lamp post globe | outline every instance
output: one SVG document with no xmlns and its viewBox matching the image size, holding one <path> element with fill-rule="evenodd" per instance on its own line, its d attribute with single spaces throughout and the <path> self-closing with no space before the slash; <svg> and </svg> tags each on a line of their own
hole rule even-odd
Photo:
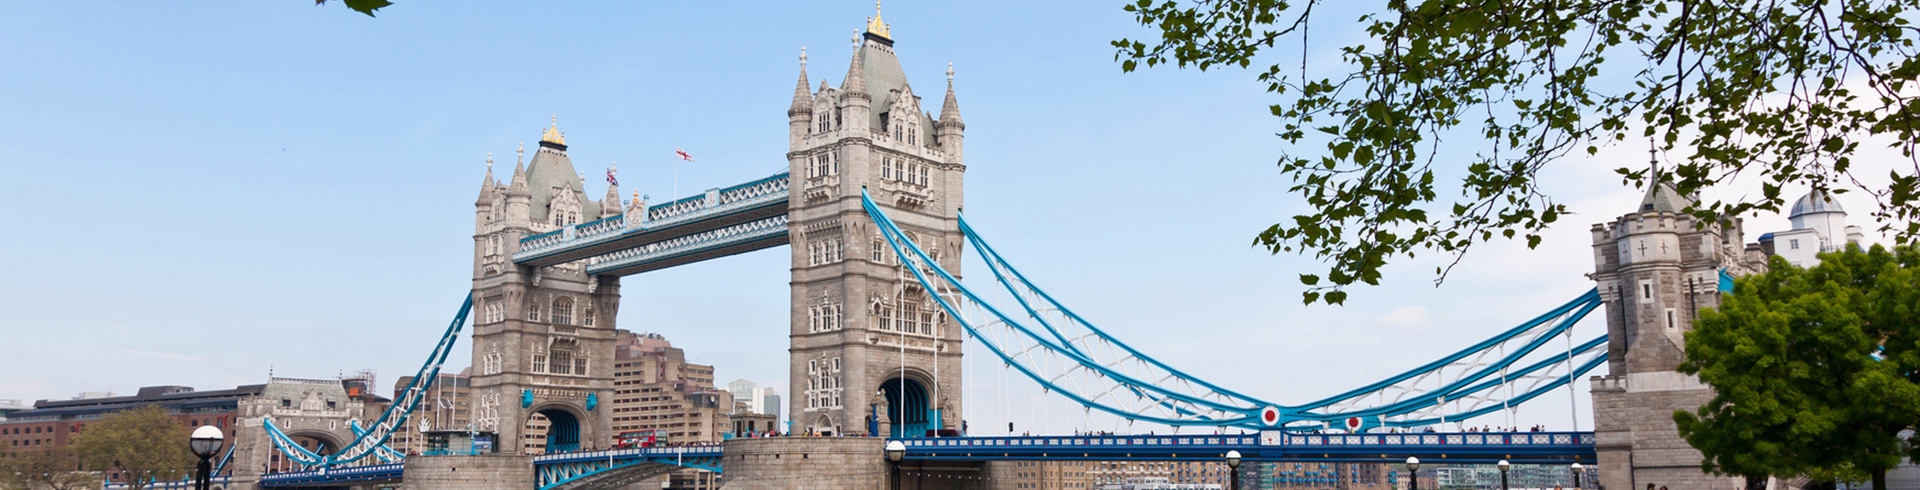
<svg viewBox="0 0 1920 490">
<path fill-rule="evenodd" d="M 905 451 L 905 446 L 903 442 L 897 440 L 889 441 L 885 446 L 885 454 L 887 459 L 891 462 L 897 463 L 903 459 Z"/>
<path fill-rule="evenodd" d="M 1581 478 L 1584 468 L 1580 463 L 1576 462 L 1571 465 L 1573 481 L 1573 487 L 1577 489 L 1581 488 Z"/>
<path fill-rule="evenodd" d="M 212 426 L 202 426 L 195 429 L 190 435 L 189 446 L 191 451 L 199 460 L 196 471 L 196 490 L 207 490 L 210 486 L 211 469 L 210 458 L 220 450 L 223 445 L 224 435 L 220 429 Z"/>
<path fill-rule="evenodd" d="M 898 489 L 900 485 L 900 461 L 903 459 L 906 448 L 903 442 L 896 440 L 888 441 L 884 447 L 884 452 L 887 459 L 892 467 L 892 487 Z"/>
<path fill-rule="evenodd" d="M 1417 472 L 1420 466 L 1420 462 L 1417 457 L 1410 456 L 1406 460 L 1405 464 L 1409 472 L 1409 485 L 1408 490 L 1418 490 L 1418 477 Z"/>
<path fill-rule="evenodd" d="M 1238 486 L 1239 474 L 1237 470 L 1242 461 L 1242 455 L 1236 450 L 1230 450 L 1225 455 L 1225 461 L 1230 470 L 1230 485 L 1229 490 L 1238 490 Z"/>
<path fill-rule="evenodd" d="M 203 459 L 211 458 L 223 445 L 223 434 L 220 429 L 212 426 L 202 426 L 195 429 L 190 435 L 190 450 L 197 456 Z"/>
<path fill-rule="evenodd" d="M 1502 459 L 1496 464 L 1501 474 L 1501 490 L 1508 490 L 1508 474 L 1510 470 L 1510 463 L 1506 460 Z"/>
</svg>

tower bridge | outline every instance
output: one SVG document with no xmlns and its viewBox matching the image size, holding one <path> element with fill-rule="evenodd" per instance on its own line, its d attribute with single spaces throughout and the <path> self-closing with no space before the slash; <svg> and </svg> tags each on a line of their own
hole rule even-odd
<svg viewBox="0 0 1920 490">
<path fill-rule="evenodd" d="M 1678 258 L 1631 256 L 1623 240 L 1641 240 L 1649 223 L 1674 227 L 1673 195 L 1649 194 L 1654 206 L 1612 228 L 1596 228 L 1600 288 L 1404 373 L 1305 404 L 1283 404 L 1227 388 L 1166 365 L 1098 327 L 1025 276 L 964 217 L 964 130 L 950 68 L 939 114 L 928 113 L 899 65 L 889 27 L 876 15 L 861 38 L 840 86 L 809 84 L 805 54 L 789 108 L 788 171 L 658 204 L 636 196 L 624 202 L 616 185 L 590 200 L 556 122 L 547 129 L 530 159 L 521 151 L 508 180 L 495 179 L 490 160 L 475 206 L 472 291 L 418 373 L 388 410 L 320 454 L 289 444 L 288 428 L 322 423 L 263 408 L 240 437 L 262 437 L 299 470 L 233 476 L 235 487 L 336 487 L 402 483 L 410 488 L 612 488 L 683 467 L 726 472 L 728 488 L 783 488 L 804 477 L 838 489 L 883 483 L 880 446 L 890 440 L 905 444 L 904 460 L 960 473 L 983 474 L 995 461 L 1049 459 L 1213 461 L 1234 450 L 1253 461 L 1393 462 L 1411 456 L 1446 462 L 1594 463 L 1631 474 L 1619 453 L 1636 447 L 1631 435 L 1622 443 L 1617 420 L 1595 432 L 1511 433 L 1421 433 L 1414 430 L 1501 412 L 1562 388 L 1602 364 L 1656 382 L 1635 368 L 1641 355 L 1663 355 L 1642 330 L 1657 327 L 1658 308 L 1624 317 L 1622 289 L 1661 287 L 1658 306 L 1674 302 L 1673 278 L 1703 279 L 1728 255 Z M 790 408 L 794 432 L 830 436 L 736 439 L 717 446 L 613 449 L 613 345 L 621 277 L 784 245 L 791 257 Z M 1241 434 L 990 437 L 920 437 L 963 428 L 962 339 L 979 340 L 986 355 L 1063 399 L 1128 420 Z M 471 317 L 473 430 L 496 434 L 501 447 L 517 451 L 528 419 L 539 414 L 549 422 L 545 455 L 399 456 L 384 443 L 412 412 Z M 1710 249 L 1739 241 L 1738 234 L 1715 230 L 1711 237 L 1676 238 L 1659 250 Z M 1572 326 L 1606 304 L 1610 334 L 1574 340 Z M 969 249 L 986 265 L 991 281 L 961 282 L 960 257 Z M 1595 399 L 1659 408 L 1606 382 Z"/>
</svg>

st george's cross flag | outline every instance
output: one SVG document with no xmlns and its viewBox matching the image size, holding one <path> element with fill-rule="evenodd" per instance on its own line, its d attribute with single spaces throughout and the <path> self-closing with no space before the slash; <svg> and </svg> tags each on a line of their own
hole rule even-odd
<svg viewBox="0 0 1920 490">
<path fill-rule="evenodd" d="M 695 161 L 692 156 L 680 148 L 676 147 L 675 154 L 683 160 L 686 161 L 691 162 Z"/>
</svg>

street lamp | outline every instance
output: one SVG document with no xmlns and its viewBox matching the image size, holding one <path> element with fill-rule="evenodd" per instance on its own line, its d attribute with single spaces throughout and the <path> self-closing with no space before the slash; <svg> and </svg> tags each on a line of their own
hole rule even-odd
<svg viewBox="0 0 1920 490">
<path fill-rule="evenodd" d="M 1502 459 L 1496 464 L 1501 474 L 1501 490 L 1509 490 L 1508 480 L 1508 476 L 1511 464 L 1506 460 Z"/>
<path fill-rule="evenodd" d="M 893 471 L 892 486 L 896 490 L 900 487 L 900 462 L 903 458 L 906 449 L 904 443 L 897 440 L 887 442 L 885 446 L 885 455 L 887 460 L 891 463 Z"/>
<path fill-rule="evenodd" d="M 191 433 L 189 444 L 191 452 L 200 459 L 197 467 L 196 490 L 209 490 L 210 486 L 211 468 L 210 458 L 219 451 L 223 445 L 223 435 L 220 429 L 212 426 L 201 426 Z"/>
<path fill-rule="evenodd" d="M 1408 468 L 1409 476 L 1409 490 L 1418 490 L 1418 483 L 1417 470 L 1419 469 L 1420 463 L 1417 457 L 1409 456 L 1406 461 L 1406 467 Z"/>
<path fill-rule="evenodd" d="M 1239 490 L 1238 480 L 1239 480 L 1237 469 L 1242 461 L 1242 455 L 1236 450 L 1231 450 L 1225 454 L 1226 463 L 1230 469 L 1230 485 L 1229 490 Z"/>
<path fill-rule="evenodd" d="M 1584 468 L 1580 463 L 1576 462 L 1572 464 L 1571 468 L 1573 480 L 1573 486 L 1576 490 L 1582 488 L 1581 483 L 1581 478 Z"/>
</svg>

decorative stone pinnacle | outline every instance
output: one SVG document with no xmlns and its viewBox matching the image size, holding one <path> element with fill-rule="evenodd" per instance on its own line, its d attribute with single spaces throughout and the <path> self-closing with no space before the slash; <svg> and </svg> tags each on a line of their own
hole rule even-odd
<svg viewBox="0 0 1920 490">
<path fill-rule="evenodd" d="M 804 68 L 807 62 L 808 57 L 806 53 L 806 49 L 804 46 L 801 48 L 801 52 L 799 56 L 799 60 L 803 68 Z"/>
<path fill-rule="evenodd" d="M 524 143 L 522 142 L 518 144 L 516 152 L 518 156 L 516 161 L 517 165 L 524 162 Z"/>
<path fill-rule="evenodd" d="M 948 66 L 946 73 L 947 78 L 950 83 L 953 81 L 955 72 L 953 68 L 953 63 L 949 61 Z"/>
</svg>

